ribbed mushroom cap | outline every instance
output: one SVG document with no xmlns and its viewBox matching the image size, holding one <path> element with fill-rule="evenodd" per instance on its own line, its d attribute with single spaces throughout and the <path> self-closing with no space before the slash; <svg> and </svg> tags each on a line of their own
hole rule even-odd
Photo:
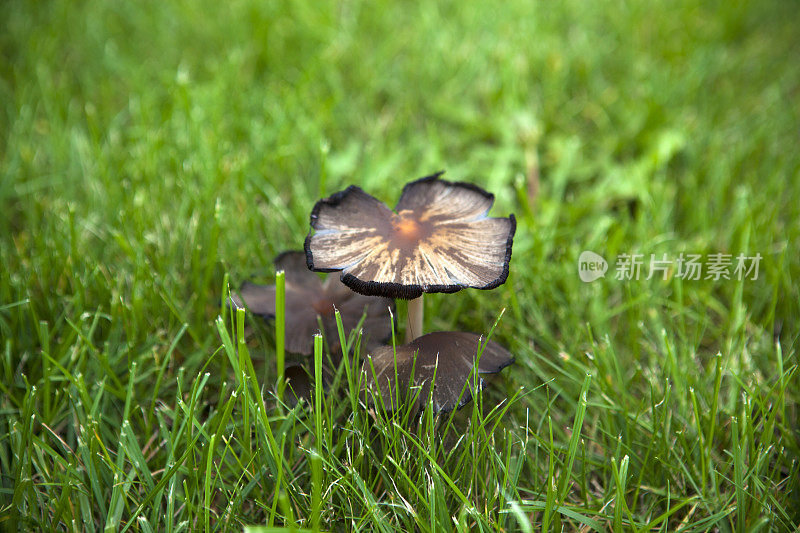
<svg viewBox="0 0 800 533">
<path fill-rule="evenodd" d="M 513 214 L 506 218 L 492 218 L 486 216 L 494 201 L 493 195 L 472 184 L 448 182 L 439 178 L 441 172 L 406 184 L 394 212 L 385 205 L 355 185 L 316 203 L 310 218 L 312 229 L 305 241 L 306 258 L 309 269 L 327 272 L 342 271 L 341 279 L 344 284 L 361 294 L 413 300 L 425 292 L 455 292 L 467 287 L 490 289 L 500 285 L 507 280 L 516 222 Z"/>
<path fill-rule="evenodd" d="M 410 343 L 396 347 L 382 346 L 373 351 L 364 365 L 367 388 L 377 394 L 378 387 L 386 410 L 396 410 L 396 384 L 399 384 L 399 397 L 401 401 L 417 391 L 409 388 L 415 386 L 420 388 L 416 406 L 420 409 L 429 398 L 431 383 L 435 380 L 432 398 L 434 410 L 438 412 L 461 408 L 472 399 L 473 391 L 472 383 L 468 383 L 462 396 L 462 391 L 468 381 L 479 351 L 480 343 L 486 343 L 478 363 L 478 382 L 479 390 L 486 386 L 482 374 L 494 374 L 514 362 L 514 356 L 495 341 L 486 341 L 479 335 L 463 332 L 434 332 L 417 338 Z"/>
<path fill-rule="evenodd" d="M 313 336 L 319 329 L 317 317 L 322 319 L 326 337 L 333 351 L 338 350 L 338 334 L 335 321 L 334 307 L 340 311 L 345 334 L 356 327 L 366 309 L 366 317 L 363 324 L 363 346 L 368 349 L 378 345 L 390 335 L 389 309 L 394 303 L 389 299 L 368 297 L 357 294 L 341 283 L 337 276 L 328 276 L 324 283 L 307 267 L 304 252 L 290 250 L 275 258 L 275 269 L 285 271 L 285 346 L 287 351 L 308 356 L 313 352 Z M 261 285 L 245 282 L 241 287 L 238 294 L 231 295 L 235 306 L 245 308 L 267 319 L 274 319 L 276 290 L 274 285 Z"/>
</svg>

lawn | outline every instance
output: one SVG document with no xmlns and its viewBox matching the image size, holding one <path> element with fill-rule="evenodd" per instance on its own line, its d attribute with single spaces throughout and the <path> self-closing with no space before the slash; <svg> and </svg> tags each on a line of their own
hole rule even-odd
<svg viewBox="0 0 800 533">
<path fill-rule="evenodd" d="M 352 2 L 128 2 L 0 2 L 0 530 L 146 531 L 235 530 L 261 525 L 263 530 L 468 531 L 793 531 L 800 527 L 800 249 L 800 15 L 794 2 L 722 2 Z M 314 202 L 354 184 L 393 207 L 405 182 L 441 170 L 447 180 L 473 182 L 496 195 L 491 216 L 517 216 L 510 276 L 499 288 L 426 295 L 425 331 L 456 330 L 488 334 L 517 358 L 479 397 L 453 415 L 385 416 L 359 394 L 358 369 L 363 358 L 356 334 L 328 392 L 292 410 L 276 401 L 276 334 L 272 325 L 226 305 L 243 281 L 274 283 L 273 258 L 282 251 L 302 248 Z M 599 268 L 607 261 L 605 276 L 585 282 L 589 263 Z M 401 301 L 394 316 L 401 342 L 406 310 Z M 700 275 L 686 274 L 692 257 Z"/>
</svg>

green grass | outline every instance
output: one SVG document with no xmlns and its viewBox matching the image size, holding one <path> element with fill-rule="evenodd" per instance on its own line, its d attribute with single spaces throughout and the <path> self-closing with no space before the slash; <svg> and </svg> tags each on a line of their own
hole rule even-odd
<svg viewBox="0 0 800 533">
<path fill-rule="evenodd" d="M 790 2 L 446 2 L 442 3 L 90 2 L 2 2 L 0 15 L 0 530 L 240 530 L 245 527 L 386 531 L 478 530 L 792 531 L 800 527 L 800 379 L 797 364 L 800 330 L 800 149 L 799 15 Z M 272 281 L 271 257 L 302 245 L 314 201 L 354 183 L 392 205 L 403 182 L 444 168 L 448 179 L 474 181 L 497 195 L 493 215 L 517 214 L 518 226 L 509 280 L 496 290 L 426 297 L 426 329 L 488 332 L 503 308 L 507 309 L 492 335 L 518 358 L 488 390 L 451 420 L 425 415 L 413 425 L 379 411 L 374 417 L 357 401 L 359 352 L 356 342 L 332 392 L 306 410 L 277 407 L 274 330 L 224 307 L 227 291 L 246 279 Z M 680 253 L 763 255 L 758 280 L 615 280 L 613 259 L 624 252 L 676 256 Z M 590 249 L 612 261 L 605 279 L 583 284 L 577 275 L 577 257 Z M 245 325 L 255 332 L 243 343 Z"/>
</svg>

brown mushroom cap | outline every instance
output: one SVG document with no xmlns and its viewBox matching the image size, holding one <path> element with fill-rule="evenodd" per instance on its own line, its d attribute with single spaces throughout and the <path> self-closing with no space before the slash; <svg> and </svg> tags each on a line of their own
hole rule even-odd
<svg viewBox="0 0 800 533">
<path fill-rule="evenodd" d="M 365 310 L 367 314 L 363 324 L 364 346 L 368 349 L 378 345 L 391 334 L 388 309 L 393 305 L 392 299 L 372 298 L 354 293 L 334 276 L 329 276 L 323 284 L 318 275 L 307 269 L 304 252 L 290 250 L 275 258 L 276 270 L 285 272 L 285 346 L 287 351 L 308 356 L 313 352 L 313 336 L 319 329 L 317 317 L 322 319 L 326 338 L 335 351 L 338 346 L 338 333 L 333 309 L 339 309 L 345 334 L 357 326 Z M 261 285 L 245 282 L 241 287 L 238 295 L 232 294 L 233 303 L 238 307 L 247 307 L 250 311 L 267 319 L 274 319 L 276 290 L 274 285 Z"/>
<path fill-rule="evenodd" d="M 312 380 L 304 366 L 300 364 L 288 364 L 284 370 L 284 374 L 286 381 L 286 390 L 290 393 L 284 396 L 284 400 L 289 407 L 294 407 L 299 401 L 302 398 L 309 402 L 311 398 L 312 390 Z"/>
<path fill-rule="evenodd" d="M 298 362 L 290 362 L 286 364 L 284 372 L 286 383 L 285 393 L 283 398 L 287 405 L 291 408 L 295 407 L 301 398 L 305 400 L 307 404 L 311 403 L 315 389 L 315 385 L 314 368 L 306 369 L 306 366 Z M 327 392 L 333 377 L 326 367 L 323 364 L 322 371 L 322 377 L 323 391 Z"/>
<path fill-rule="evenodd" d="M 416 386 L 421 388 L 416 400 L 418 409 L 429 399 L 431 383 L 436 377 L 432 397 L 435 412 L 458 410 L 472 399 L 472 387 L 469 383 L 462 396 L 462 391 L 469 378 L 483 338 L 477 334 L 462 332 L 434 332 L 420 337 L 407 344 L 395 347 L 383 346 L 373 351 L 364 365 L 367 388 L 377 394 L 378 387 L 386 410 L 396 409 L 396 384 L 399 384 L 400 398 L 405 398 L 408 393 L 417 394 L 408 387 Z M 479 390 L 483 389 L 486 383 L 481 374 L 495 374 L 515 361 L 510 352 L 494 341 L 487 341 L 478 361 L 478 380 Z M 396 380 L 395 375 L 395 352 L 396 356 Z"/>
<path fill-rule="evenodd" d="M 503 284 L 507 280 L 516 222 L 513 214 L 506 218 L 494 218 L 486 216 L 494 201 L 493 195 L 472 184 L 448 182 L 439 178 L 441 172 L 406 184 L 394 212 L 355 185 L 316 203 L 309 220 L 313 229 L 304 241 L 308 269 L 325 272 L 342 271 L 341 281 L 357 293 L 413 300 L 425 292 L 455 292 L 467 287 L 490 289 Z"/>
</svg>

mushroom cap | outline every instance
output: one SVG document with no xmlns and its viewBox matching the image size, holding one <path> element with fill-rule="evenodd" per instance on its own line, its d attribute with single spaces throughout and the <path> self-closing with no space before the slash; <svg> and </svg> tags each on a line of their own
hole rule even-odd
<svg viewBox="0 0 800 533">
<path fill-rule="evenodd" d="M 293 361 L 287 363 L 284 370 L 284 374 L 286 382 L 283 400 L 290 408 L 294 408 L 299 402 L 301 398 L 305 400 L 307 404 L 310 404 L 315 390 L 315 372 L 313 366 L 309 369 L 302 363 Z M 323 390 L 326 394 L 333 378 L 330 370 L 323 365 L 322 370 L 322 378 Z"/>
<path fill-rule="evenodd" d="M 360 294 L 413 300 L 426 292 L 456 292 L 464 288 L 492 289 L 504 283 L 508 276 L 516 223 L 514 216 L 495 218 L 486 216 L 494 201 L 493 195 L 472 184 L 441 180 L 441 172 L 409 183 L 404 187 L 394 212 L 385 205 L 355 185 L 317 202 L 312 211 L 310 221 L 312 229 L 304 242 L 308 269 L 325 272 L 342 271 L 341 282 Z"/>
<path fill-rule="evenodd" d="M 286 383 L 286 390 L 287 394 L 284 395 L 284 400 L 288 406 L 293 408 L 303 397 L 307 402 L 311 400 L 312 382 L 310 375 L 303 365 L 295 363 L 286 366 L 284 372 Z"/>
<path fill-rule="evenodd" d="M 364 347 L 368 349 L 377 346 L 390 335 L 389 309 L 394 305 L 391 299 L 367 297 L 354 293 L 334 276 L 329 276 L 323 283 L 318 276 L 307 268 L 304 253 L 300 251 L 289 251 L 281 254 L 274 259 L 276 270 L 285 272 L 285 346 L 287 351 L 308 356 L 313 352 L 313 336 L 319 329 L 317 317 L 322 319 L 325 335 L 333 351 L 338 351 L 338 333 L 335 320 L 334 310 L 339 309 L 345 334 L 355 328 L 366 310 L 366 317 L 363 324 Z M 267 319 L 275 319 L 276 285 L 260 285 L 246 282 L 240 287 L 238 295 L 232 294 L 233 305 L 247 309 Z"/>
<path fill-rule="evenodd" d="M 400 398 L 406 398 L 408 394 L 415 394 L 417 390 L 410 390 L 412 386 L 421 388 L 416 399 L 417 410 L 429 399 L 431 383 L 435 380 L 432 398 L 434 410 L 438 412 L 460 409 L 472 399 L 473 389 L 470 377 L 481 343 L 486 343 L 478 362 L 478 390 L 482 390 L 486 385 L 483 375 L 496 373 L 515 361 L 510 352 L 494 341 L 485 341 L 482 336 L 464 332 L 435 332 L 421 336 L 407 344 L 395 347 L 382 346 L 373 351 L 363 365 L 366 376 L 366 386 L 376 394 L 378 388 L 386 410 L 396 410 L 396 384 L 400 385 Z"/>
</svg>

